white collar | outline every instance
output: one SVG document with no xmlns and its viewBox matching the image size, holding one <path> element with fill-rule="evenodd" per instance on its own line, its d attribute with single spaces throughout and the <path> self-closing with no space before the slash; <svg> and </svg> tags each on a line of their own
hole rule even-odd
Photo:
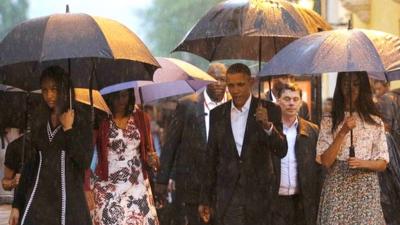
<svg viewBox="0 0 400 225">
<path fill-rule="evenodd" d="M 297 129 L 299 121 L 297 116 L 295 120 L 293 123 L 293 125 L 292 123 L 290 127 L 289 125 L 289 127 L 284 124 L 283 125 L 284 128 L 288 129 L 292 128 L 296 128 Z"/>
<path fill-rule="evenodd" d="M 271 89 L 272 102 L 277 103 L 277 99 Z"/>
<path fill-rule="evenodd" d="M 232 99 L 231 110 L 234 110 L 238 112 L 245 112 L 249 110 L 250 109 L 251 99 L 252 101 L 252 96 L 250 93 L 250 95 L 246 102 L 242 107 L 240 111 L 234 104 L 233 100 Z"/>
</svg>

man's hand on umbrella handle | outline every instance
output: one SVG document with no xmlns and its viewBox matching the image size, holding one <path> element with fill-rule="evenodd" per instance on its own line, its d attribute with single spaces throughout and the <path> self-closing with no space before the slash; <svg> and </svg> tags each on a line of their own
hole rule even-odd
<svg viewBox="0 0 400 225">
<path fill-rule="evenodd" d="M 207 205 L 199 205 L 198 210 L 200 218 L 201 218 L 204 223 L 209 223 L 212 215 L 212 209 Z"/>
<path fill-rule="evenodd" d="M 64 132 L 70 129 L 71 129 L 74 121 L 74 110 L 68 109 L 68 111 L 62 114 L 61 115 L 59 119 L 61 124 L 62 124 Z"/>
<path fill-rule="evenodd" d="M 12 208 L 9 219 L 9 223 L 7 224 L 12 225 L 17 225 L 19 220 L 19 210 L 16 208 Z"/>
<path fill-rule="evenodd" d="M 271 128 L 272 124 L 273 123 L 269 122 L 268 116 L 268 112 L 267 109 L 260 104 L 259 104 L 256 110 L 256 114 L 255 115 L 256 117 L 256 121 L 260 122 L 262 125 L 264 129 L 269 130 Z"/>
</svg>

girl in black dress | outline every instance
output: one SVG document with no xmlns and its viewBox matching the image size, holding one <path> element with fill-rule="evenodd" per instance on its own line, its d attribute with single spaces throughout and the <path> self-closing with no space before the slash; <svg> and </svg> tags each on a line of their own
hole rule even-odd
<svg viewBox="0 0 400 225">
<path fill-rule="evenodd" d="M 35 156 L 25 164 L 13 204 L 10 220 L 11 225 L 19 224 L 28 225 L 90 225 L 91 221 L 83 189 L 84 173 L 90 164 L 93 152 L 91 127 L 89 114 L 83 111 L 73 102 L 73 109 L 69 109 L 69 88 L 73 86 L 67 75 L 61 67 L 53 66 L 43 71 L 40 81 L 44 105 L 38 109 L 32 118 L 32 146 L 35 152 Z M 72 90 L 72 100 L 76 99 Z"/>
</svg>

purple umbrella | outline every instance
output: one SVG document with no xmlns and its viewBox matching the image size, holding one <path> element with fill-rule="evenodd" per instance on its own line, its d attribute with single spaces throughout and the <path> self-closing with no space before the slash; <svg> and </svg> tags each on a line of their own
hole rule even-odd
<svg viewBox="0 0 400 225">
<path fill-rule="evenodd" d="M 215 81 L 215 79 L 200 69 L 191 64 L 177 59 L 157 57 L 156 59 L 161 66 L 154 74 L 153 82 L 151 81 L 135 81 L 122 83 L 106 87 L 100 90 L 101 94 L 105 95 L 111 93 L 131 88 L 136 88 L 136 93 L 140 98 L 140 103 L 148 103 L 163 98 L 195 92 L 203 88 L 210 83 Z"/>
<path fill-rule="evenodd" d="M 259 74 L 260 77 L 272 75 L 291 74 L 321 74 L 327 72 L 342 72 L 365 71 L 369 73 L 369 76 L 375 79 L 391 81 L 400 78 L 400 38 L 393 35 L 378 31 L 359 29 L 352 29 L 348 30 L 338 30 L 322 32 L 309 35 L 293 42 L 283 49 L 264 66 Z M 350 156 L 354 158 L 353 135 L 351 130 L 351 139 Z M 350 113 L 352 108 L 350 103 Z M 351 28 L 351 20 L 349 25 Z"/>
<path fill-rule="evenodd" d="M 283 49 L 264 66 L 259 74 L 260 77 L 272 75 L 287 74 L 319 74 L 329 72 L 338 72 L 367 71 L 371 78 L 390 81 L 400 79 L 400 38 L 390 34 L 378 31 L 359 29 L 351 30 L 338 30 L 322 32 L 309 35 L 293 42 Z"/>
</svg>

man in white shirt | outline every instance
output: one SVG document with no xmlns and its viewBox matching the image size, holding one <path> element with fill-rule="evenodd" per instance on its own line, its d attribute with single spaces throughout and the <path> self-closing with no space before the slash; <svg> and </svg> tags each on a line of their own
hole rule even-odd
<svg viewBox="0 0 400 225">
<path fill-rule="evenodd" d="M 295 83 L 295 79 L 293 75 L 283 75 L 279 76 L 276 76 L 276 77 L 272 79 L 272 92 L 270 91 L 266 92 L 265 96 L 267 101 L 273 101 L 271 102 L 277 103 L 278 98 L 277 96 L 280 89 L 287 84 L 291 83 Z M 303 101 L 301 101 L 301 105 L 298 114 L 300 117 L 306 120 L 310 121 L 310 116 L 307 103 Z"/>
<path fill-rule="evenodd" d="M 253 82 L 249 68 L 245 64 L 237 63 L 230 66 L 227 71 L 227 85 L 233 100 L 214 108 L 210 116 L 210 130 L 204 167 L 204 176 L 200 199 L 199 213 L 203 220 L 207 220 L 208 212 L 211 208 L 216 212 L 211 214 L 215 225 L 259 225 L 270 224 L 269 209 L 273 195 L 273 190 L 272 186 L 276 185 L 276 179 L 273 168 L 272 159 L 272 153 L 282 158 L 286 153 L 287 147 L 285 137 L 278 131 L 282 128 L 281 121 L 280 108 L 272 102 L 261 101 L 251 95 L 251 89 Z"/>
<path fill-rule="evenodd" d="M 283 132 L 286 136 L 288 147 L 287 155 L 281 159 L 274 157 L 274 164 L 277 171 L 279 183 L 278 196 L 274 204 L 273 217 L 273 225 L 316 225 L 317 213 L 321 187 L 321 166 L 315 163 L 316 151 L 316 145 L 318 137 L 318 126 L 305 120 L 297 115 L 301 106 L 301 89 L 294 83 L 283 84 L 277 94 L 277 103 L 281 106 L 282 114 Z"/>
<path fill-rule="evenodd" d="M 174 219 L 178 225 L 192 225 L 203 224 L 200 219 L 197 210 L 200 192 L 200 187 L 202 182 L 201 175 L 202 164 L 204 160 L 206 144 L 209 131 L 209 116 L 212 109 L 227 101 L 226 84 L 225 76 L 226 70 L 225 66 L 220 63 L 212 63 L 209 68 L 208 73 L 215 78 L 218 82 L 209 84 L 203 92 L 185 97 L 179 102 L 174 115 L 166 131 L 167 133 L 166 142 L 162 149 L 160 160 L 161 168 L 157 177 L 157 187 L 164 187 L 163 190 L 156 190 L 159 195 L 165 195 L 165 187 L 168 182 L 175 185 L 175 192 L 176 196 L 175 201 L 177 218 Z"/>
</svg>

